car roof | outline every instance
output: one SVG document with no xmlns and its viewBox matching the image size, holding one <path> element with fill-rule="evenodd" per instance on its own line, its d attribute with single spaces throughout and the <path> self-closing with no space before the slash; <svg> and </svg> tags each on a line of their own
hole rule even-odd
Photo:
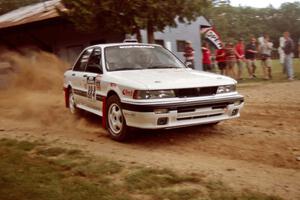
<svg viewBox="0 0 300 200">
<path fill-rule="evenodd" d="M 162 45 L 154 44 L 143 43 L 131 42 L 125 42 L 121 43 L 114 43 L 100 44 L 89 46 L 85 48 L 85 50 L 91 48 L 99 47 L 102 48 L 115 46 L 126 45 L 132 45 L 147 46 L 160 46 Z"/>
</svg>

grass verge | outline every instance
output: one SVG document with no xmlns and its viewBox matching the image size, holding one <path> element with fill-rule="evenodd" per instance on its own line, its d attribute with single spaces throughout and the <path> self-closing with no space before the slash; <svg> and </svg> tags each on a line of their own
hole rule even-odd
<svg viewBox="0 0 300 200">
<path fill-rule="evenodd" d="M 140 199 L 159 200 L 198 200 L 202 199 L 213 200 L 234 200 L 238 199 L 243 200 L 280 200 L 281 198 L 267 195 L 250 191 L 234 191 L 220 182 L 211 182 L 206 180 L 202 180 L 201 176 L 196 174 L 180 174 L 174 171 L 167 169 L 157 169 L 142 167 L 134 167 L 102 158 L 92 156 L 79 150 L 51 147 L 45 144 L 35 142 L 21 141 L 6 139 L 0 140 L 0 200 L 80 200 L 84 199 L 93 200 L 136 200 Z"/>
</svg>

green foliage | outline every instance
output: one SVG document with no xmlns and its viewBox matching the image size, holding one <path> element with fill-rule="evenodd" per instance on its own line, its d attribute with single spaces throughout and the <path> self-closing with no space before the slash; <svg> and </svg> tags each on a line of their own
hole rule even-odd
<svg viewBox="0 0 300 200">
<path fill-rule="evenodd" d="M 278 10 L 270 6 L 266 8 L 261 8 L 261 9 L 249 7 L 233 7 L 228 4 L 221 4 L 207 10 L 206 15 L 212 22 L 216 29 L 220 34 L 224 41 L 232 40 L 232 39 L 236 40 L 241 37 L 247 40 L 251 36 L 253 35 L 257 37 L 265 33 L 269 34 L 276 46 L 278 46 L 278 39 L 284 31 L 289 31 L 296 42 L 300 36 L 300 2 L 293 3 L 284 3 Z"/>
<path fill-rule="evenodd" d="M 210 5 L 210 1 L 204 0 L 166 0 L 164 1 L 158 0 L 83 0 L 62 0 L 62 2 L 68 10 L 65 14 L 66 17 L 73 22 L 78 29 L 86 31 L 101 28 L 102 30 L 125 33 L 135 33 L 141 29 L 147 29 L 152 35 L 154 31 L 162 31 L 167 26 L 176 26 L 176 18 L 181 22 L 189 22 L 201 15 L 203 8 Z"/>
</svg>

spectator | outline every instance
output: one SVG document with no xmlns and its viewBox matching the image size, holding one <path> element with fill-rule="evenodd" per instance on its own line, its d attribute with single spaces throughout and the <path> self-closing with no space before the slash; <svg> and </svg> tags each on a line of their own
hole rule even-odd
<svg viewBox="0 0 300 200">
<path fill-rule="evenodd" d="M 248 72 L 250 78 L 255 78 L 256 76 L 255 77 L 256 63 L 255 65 L 256 60 L 257 48 L 256 43 L 256 39 L 253 37 L 252 37 L 249 44 L 246 45 L 245 52 L 245 56 Z"/>
<path fill-rule="evenodd" d="M 218 49 L 216 52 L 216 60 L 218 64 L 218 67 L 222 75 L 225 75 L 226 63 L 226 55 L 223 43 L 222 45 L 222 49 Z"/>
<path fill-rule="evenodd" d="M 279 42 L 279 46 L 278 51 L 279 55 L 279 59 L 282 66 L 282 71 L 284 75 L 286 73 L 284 65 L 284 52 L 283 50 L 285 42 L 285 38 L 284 37 L 280 37 Z"/>
<path fill-rule="evenodd" d="M 284 46 L 283 50 L 284 52 L 284 64 L 288 78 L 288 80 L 292 80 L 294 79 L 293 62 L 293 57 L 294 43 L 290 36 L 289 32 L 284 32 L 285 43 Z"/>
<path fill-rule="evenodd" d="M 236 59 L 237 57 L 237 68 L 238 66 L 237 79 L 240 80 L 241 80 L 243 64 L 245 59 L 245 52 L 244 54 L 245 47 L 244 42 L 242 38 L 241 37 L 235 47 L 236 52 L 237 54 Z"/>
<path fill-rule="evenodd" d="M 209 46 L 207 42 L 204 42 L 202 48 L 202 56 L 203 70 L 206 71 L 212 71 L 211 60 L 211 52 L 209 48 Z"/>
<path fill-rule="evenodd" d="M 186 41 L 185 47 L 184 50 L 185 64 L 189 67 L 190 67 L 194 69 L 195 68 L 194 65 L 194 48 L 193 50 L 192 45 L 190 41 Z"/>
<path fill-rule="evenodd" d="M 259 50 L 261 58 L 261 62 L 263 69 L 264 75 L 264 79 L 267 80 L 272 78 L 271 67 L 271 55 L 273 47 L 273 43 L 269 41 L 269 36 L 267 35 L 265 35 L 259 47 Z"/>
<path fill-rule="evenodd" d="M 226 43 L 225 50 L 226 58 L 226 62 L 225 75 L 229 76 L 233 78 L 236 78 L 235 71 L 234 72 L 234 67 L 236 62 L 236 58 L 237 54 L 234 47 L 233 43 L 229 42 L 230 43 Z"/>
</svg>

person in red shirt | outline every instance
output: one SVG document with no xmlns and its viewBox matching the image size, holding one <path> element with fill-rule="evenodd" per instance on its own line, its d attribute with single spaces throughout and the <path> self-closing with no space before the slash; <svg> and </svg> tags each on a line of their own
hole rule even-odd
<svg viewBox="0 0 300 200">
<path fill-rule="evenodd" d="M 225 75 L 226 63 L 226 54 L 223 43 L 222 46 L 222 48 L 217 50 L 216 53 L 216 60 L 218 64 L 218 67 L 222 75 Z"/>
<path fill-rule="evenodd" d="M 236 63 L 236 59 L 237 53 L 235 49 L 234 44 L 232 42 L 228 42 L 225 47 L 226 59 L 227 67 L 226 65 L 225 75 L 229 76 L 235 79 L 236 77 L 235 71 L 234 68 Z"/>
<path fill-rule="evenodd" d="M 186 42 L 184 50 L 185 64 L 190 67 L 194 69 L 194 48 L 193 50 L 192 45 L 190 41 L 186 41 Z"/>
<path fill-rule="evenodd" d="M 244 42 L 242 38 L 241 37 L 235 47 L 236 55 L 236 60 L 237 58 L 236 63 L 238 68 L 237 77 L 238 80 L 241 80 L 242 72 L 243 62 L 244 64 L 245 58 L 245 47 Z"/>
<path fill-rule="evenodd" d="M 212 70 L 211 61 L 211 52 L 209 48 L 209 46 L 207 42 L 204 42 L 202 48 L 202 56 L 203 70 L 206 71 L 210 71 Z"/>
</svg>

